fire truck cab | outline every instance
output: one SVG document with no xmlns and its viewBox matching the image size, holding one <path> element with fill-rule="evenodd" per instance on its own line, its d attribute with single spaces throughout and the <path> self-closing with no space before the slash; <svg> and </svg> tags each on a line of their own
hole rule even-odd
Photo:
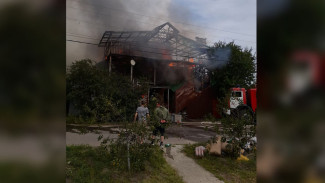
<svg viewBox="0 0 325 183">
<path fill-rule="evenodd" d="M 256 111 L 257 104 L 256 95 L 256 88 L 252 88 L 247 90 L 245 88 L 241 88 L 237 87 L 238 88 L 232 88 L 230 89 L 229 108 L 226 113 L 229 115 L 233 114 L 235 113 L 241 115 L 239 116 L 248 115 L 254 116 Z"/>
</svg>

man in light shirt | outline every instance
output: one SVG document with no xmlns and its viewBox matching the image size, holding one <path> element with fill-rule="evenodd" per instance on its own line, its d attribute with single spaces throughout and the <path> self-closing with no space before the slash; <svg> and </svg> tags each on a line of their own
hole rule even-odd
<svg viewBox="0 0 325 183">
<path fill-rule="evenodd" d="M 136 112 L 134 117 L 134 121 L 135 123 L 137 118 L 138 120 L 138 122 L 141 123 L 145 123 L 146 125 L 147 117 L 149 118 L 149 110 L 148 108 L 143 105 L 145 105 L 145 101 L 142 100 L 141 102 L 141 106 L 139 106 L 136 110 Z"/>
<path fill-rule="evenodd" d="M 146 125 L 147 123 L 147 118 L 149 118 L 149 112 L 148 108 L 143 105 L 145 105 L 145 101 L 142 100 L 141 102 L 141 106 L 138 107 L 135 114 L 134 118 L 134 122 L 136 122 L 136 119 L 138 119 L 138 123 Z M 138 142 L 139 140 L 142 145 L 144 140 L 142 137 L 138 137 Z"/>
</svg>

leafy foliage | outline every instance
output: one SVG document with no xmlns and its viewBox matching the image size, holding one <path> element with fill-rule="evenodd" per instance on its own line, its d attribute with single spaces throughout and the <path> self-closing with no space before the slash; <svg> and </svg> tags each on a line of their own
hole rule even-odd
<svg viewBox="0 0 325 183">
<path fill-rule="evenodd" d="M 256 127 L 254 121 L 255 115 L 254 115 L 245 109 L 240 109 L 232 111 L 232 115 L 223 115 L 224 110 L 230 110 L 228 102 L 230 97 L 229 92 L 229 88 L 238 86 L 245 88 L 250 88 L 254 86 L 256 81 L 255 80 L 256 69 L 255 56 L 251 53 L 253 49 L 244 49 L 232 42 L 228 43 L 222 42 L 217 42 L 214 46 L 209 48 L 208 52 L 211 59 L 215 62 L 221 61 L 214 57 L 216 53 L 222 49 L 230 49 L 229 61 L 222 67 L 217 68 L 211 72 L 211 84 L 214 88 L 219 99 L 218 105 L 218 110 L 223 117 L 221 119 L 222 129 L 217 125 L 215 126 L 217 133 L 224 137 L 222 141 L 228 140 L 231 144 L 229 147 L 227 152 L 230 157 L 237 158 L 240 154 L 240 150 L 250 141 L 251 137 L 255 137 Z M 242 100 L 237 102 L 242 103 Z"/>
<path fill-rule="evenodd" d="M 149 111 L 153 112 L 156 107 L 157 101 L 158 103 L 158 98 L 155 96 L 151 96 L 149 102 L 148 107 Z"/>
<path fill-rule="evenodd" d="M 210 58 L 215 62 L 221 62 L 212 56 L 217 52 L 217 50 L 221 48 L 230 48 L 231 52 L 230 53 L 229 60 L 225 66 L 221 68 L 214 69 L 211 73 L 211 85 L 216 89 L 218 97 L 224 97 L 230 88 L 239 85 L 245 88 L 250 88 L 255 82 L 254 75 L 256 72 L 255 56 L 251 54 L 252 50 L 247 48 L 243 49 L 239 46 L 232 42 L 228 43 L 222 42 L 217 42 L 213 46 L 209 48 L 208 53 Z"/>
<path fill-rule="evenodd" d="M 107 138 L 103 139 L 101 135 L 98 140 L 102 140 L 101 147 L 108 150 L 112 158 L 111 165 L 122 171 L 128 171 L 128 162 L 127 160 L 129 152 L 130 164 L 130 170 L 136 172 L 145 170 L 145 167 L 148 160 L 152 161 L 150 165 L 156 168 L 161 164 L 163 160 L 159 158 L 157 154 L 155 156 L 155 147 L 153 147 L 149 144 L 145 143 L 141 143 L 141 139 L 150 139 L 151 131 L 152 133 L 153 126 L 149 126 L 149 128 L 147 128 L 146 124 L 142 123 L 126 123 L 122 131 L 121 130 L 117 139 L 111 139 Z"/>
<path fill-rule="evenodd" d="M 129 157 L 131 166 L 129 167 L 133 171 L 142 171 L 146 169 L 146 164 L 149 160 L 152 166 L 157 168 L 161 165 L 163 160 L 159 159 L 159 155 L 155 155 L 155 147 L 150 144 L 144 143 L 148 139 L 149 141 L 153 140 L 151 139 L 152 131 L 159 125 L 163 125 L 166 127 L 170 125 L 169 118 L 167 123 L 161 124 L 159 122 L 159 118 L 155 110 L 147 121 L 147 123 L 134 122 L 130 123 L 124 123 L 123 128 L 118 131 L 120 131 L 117 139 L 111 139 L 108 137 L 103 139 L 102 135 L 98 137 L 98 140 L 101 141 L 101 147 L 109 151 L 113 159 L 111 163 L 115 166 L 120 170 L 126 171 L 128 168 L 128 155 Z M 167 114 L 167 118 L 169 117 Z"/>
<path fill-rule="evenodd" d="M 222 129 L 217 125 L 215 126 L 216 132 L 222 136 L 221 141 L 223 142 L 227 141 L 229 144 L 227 152 L 226 151 L 227 155 L 233 158 L 237 158 L 240 154 L 240 149 L 245 149 L 245 145 L 251 142 L 251 138 L 256 136 L 256 128 L 255 117 L 257 117 L 248 110 L 244 108 L 239 109 L 235 109 L 231 111 L 231 115 L 224 115 L 220 120 L 222 125 Z M 228 104 L 227 100 L 223 99 L 224 100 L 219 100 L 219 111 L 230 110 Z M 251 149 L 254 149 L 255 144 L 251 144 Z M 241 102 L 243 101 L 238 101 Z"/>
<path fill-rule="evenodd" d="M 113 73 L 109 75 L 107 70 L 102 69 L 96 66 L 94 62 L 88 59 L 76 61 L 69 67 L 67 77 L 67 99 L 77 111 L 75 114 L 80 120 L 74 122 L 85 123 L 94 123 L 130 121 L 138 104 L 138 100 L 143 93 L 146 93 L 147 89 L 147 85 L 137 86 L 133 86 L 128 77 Z"/>
</svg>

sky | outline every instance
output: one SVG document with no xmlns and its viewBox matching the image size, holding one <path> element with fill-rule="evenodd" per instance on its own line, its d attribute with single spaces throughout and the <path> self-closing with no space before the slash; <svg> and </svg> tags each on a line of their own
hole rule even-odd
<svg viewBox="0 0 325 183">
<path fill-rule="evenodd" d="M 207 38 L 207 44 L 212 46 L 214 42 L 222 41 L 229 42 L 233 41 L 238 45 L 244 48 L 253 48 L 253 54 L 256 54 L 256 0 L 95 0 L 67 0 L 66 26 L 67 66 L 77 60 L 88 58 L 98 62 L 104 59 L 104 48 L 100 48 L 96 46 L 99 42 L 102 36 L 105 31 L 133 31 L 144 30 L 149 31 L 166 22 L 170 22 L 179 30 L 181 34 L 189 38 L 194 39 L 197 37 Z"/>
</svg>

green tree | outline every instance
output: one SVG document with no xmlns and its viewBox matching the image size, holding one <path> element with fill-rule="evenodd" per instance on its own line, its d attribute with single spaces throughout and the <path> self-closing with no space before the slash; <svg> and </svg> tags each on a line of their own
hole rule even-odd
<svg viewBox="0 0 325 183">
<path fill-rule="evenodd" d="M 93 123 L 97 122 L 101 123 L 106 122 L 114 122 L 131 121 L 141 95 L 147 92 L 147 85 L 137 86 L 133 86 L 128 77 L 113 73 L 109 77 L 108 71 L 99 67 L 92 61 L 88 59 L 84 59 L 73 63 L 68 69 L 67 76 L 67 101 L 77 110 L 76 114 L 68 114 L 74 122 Z"/>
<path fill-rule="evenodd" d="M 250 88 L 255 85 L 256 63 L 255 57 L 252 53 L 252 49 L 244 49 L 232 42 L 228 43 L 222 42 L 218 42 L 208 49 L 208 55 L 212 61 L 212 64 L 219 62 L 226 60 L 227 62 L 222 67 L 218 67 L 211 71 L 211 84 L 216 91 L 217 96 L 219 99 L 218 111 L 221 113 L 229 108 L 229 88 L 238 86 L 246 88 Z M 219 129 L 219 125 L 215 125 L 217 133 L 223 136 L 222 141 L 228 140 L 230 145 L 229 145 L 227 153 L 230 157 L 236 158 L 240 155 L 240 151 L 250 140 L 250 138 L 255 136 L 255 127 L 253 116 L 247 115 L 246 111 L 234 110 L 230 116 L 225 116 L 220 120 L 222 124 L 222 129 Z M 229 55 L 223 60 L 218 59 L 218 54 L 226 55 L 225 51 L 229 51 Z"/>
<path fill-rule="evenodd" d="M 84 120 L 90 122 L 94 122 L 96 119 L 96 111 L 101 112 L 101 110 L 97 110 L 97 107 L 101 105 L 105 100 L 99 100 L 103 96 L 105 91 L 104 86 L 106 81 L 105 79 L 108 75 L 102 70 L 98 69 L 92 61 L 88 59 L 76 61 L 68 68 L 66 81 L 67 83 L 67 99 L 74 107 L 78 112 L 79 117 Z"/>
<path fill-rule="evenodd" d="M 214 57 L 215 53 L 216 55 L 217 50 L 228 48 L 230 49 L 230 53 L 228 62 L 222 67 L 218 67 L 211 72 L 211 82 L 212 86 L 216 89 L 217 96 L 223 98 L 228 92 L 230 88 L 235 86 L 240 85 L 240 87 L 249 88 L 253 85 L 255 85 L 255 78 L 256 68 L 255 57 L 252 53 L 252 49 L 244 49 L 237 45 L 233 42 L 227 43 L 221 41 L 216 43 L 208 49 L 208 56 L 211 58 L 212 62 L 219 62 L 221 61 Z"/>
</svg>

